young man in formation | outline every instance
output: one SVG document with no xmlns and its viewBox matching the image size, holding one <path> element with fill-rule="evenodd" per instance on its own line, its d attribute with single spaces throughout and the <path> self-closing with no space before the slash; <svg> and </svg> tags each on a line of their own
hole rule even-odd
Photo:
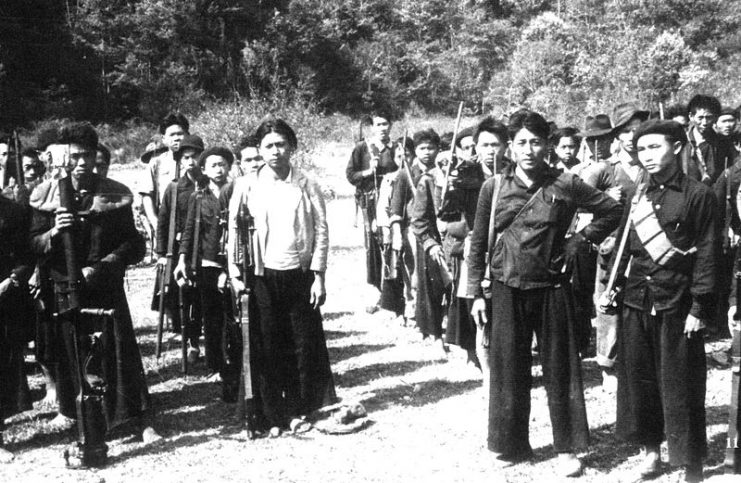
<svg viewBox="0 0 741 483">
<path fill-rule="evenodd" d="M 720 175 L 725 167 L 727 152 L 720 148 L 719 137 L 713 128 L 721 110 L 720 102 L 715 97 L 698 94 L 691 99 L 688 105 L 688 112 L 690 124 L 687 133 L 688 141 L 680 155 L 683 171 L 691 177 L 711 186 Z"/>
<path fill-rule="evenodd" d="M 643 445 L 643 459 L 639 468 L 641 478 L 660 472 L 660 444 L 666 435 L 670 465 L 685 467 L 685 481 L 702 481 L 702 459 L 706 456 L 705 407 L 706 365 L 702 330 L 712 318 L 716 302 L 715 286 L 717 245 L 717 207 L 713 193 L 705 185 L 683 173 L 679 158 L 688 137 L 681 125 L 673 121 L 651 120 L 640 124 L 633 137 L 640 162 L 649 174 L 648 179 L 639 185 L 631 203 L 626 204 L 623 230 L 629 230 L 627 245 L 620 261 L 618 286 L 623 290 L 622 313 L 618 336 L 618 382 L 617 435 L 623 439 Z M 605 297 L 601 306 L 608 306 Z"/>
<path fill-rule="evenodd" d="M 156 252 L 158 256 L 158 263 L 163 271 L 166 266 L 169 245 L 173 246 L 172 258 L 178 253 L 187 218 L 189 200 L 201 176 L 198 160 L 204 149 L 203 139 L 194 135 L 185 135 L 177 144 L 178 148 L 174 153 L 174 162 L 179 164 L 172 176 L 180 170 L 180 177 L 170 182 L 165 189 L 158 215 Z M 172 330 L 176 333 L 180 332 L 182 323 L 188 324 L 186 328 L 187 339 L 181 342 L 189 345 L 187 353 L 188 362 L 195 363 L 200 356 L 199 339 L 201 332 L 199 300 L 190 286 L 186 284 L 183 278 L 177 279 L 174 273 L 168 290 L 159 290 L 162 296 L 166 296 L 165 307 L 167 316 L 171 323 Z M 171 210 L 175 210 L 174 218 L 175 222 L 175 229 L 170 231 Z M 182 301 L 185 307 L 183 314 L 187 320 L 181 320 L 181 314 L 178 308 Z M 175 194 L 176 205 L 172 205 L 173 194 Z M 174 235 L 174 240 L 168 240 L 172 231 Z M 159 286 L 155 281 L 155 294 Z M 183 300 L 177 301 L 182 296 Z"/>
<path fill-rule="evenodd" d="M 259 347 L 255 356 L 258 382 L 256 392 L 270 437 L 277 437 L 287 428 L 298 434 L 309 430 L 312 425 L 304 418 L 318 408 L 335 402 L 336 398 L 319 308 L 326 300 L 325 275 L 329 245 L 325 205 L 320 186 L 291 164 L 291 156 L 297 147 L 298 141 L 293 130 L 281 119 L 268 118 L 256 129 L 255 138 L 265 164 L 255 172 L 238 179 L 229 206 L 228 265 L 233 289 L 238 294 L 250 288 L 255 299 L 259 338 Z"/>
<path fill-rule="evenodd" d="M 223 311 L 226 306 L 224 296 L 227 275 L 226 268 L 226 253 L 223 244 L 223 229 L 221 218 L 224 207 L 220 201 L 221 190 L 227 185 L 227 177 L 234 159 L 233 154 L 225 147 L 212 147 L 200 154 L 198 164 L 204 178 L 197 180 L 197 190 L 189 196 L 187 208 L 187 215 L 180 242 L 178 262 L 173 274 L 175 279 L 183 279 L 195 285 L 200 304 L 200 309 L 205 338 L 206 362 L 211 375 L 208 379 L 217 380 L 223 377 L 225 355 L 222 349 L 222 336 L 224 332 L 224 322 Z"/>
<path fill-rule="evenodd" d="M 120 183 L 97 176 L 93 172 L 98 137 L 91 125 L 73 124 L 61 129 L 56 143 L 65 146 L 67 163 L 65 169 L 67 177 L 45 181 L 34 190 L 31 197 L 33 216 L 30 232 L 32 249 L 38 257 L 42 300 L 46 309 L 42 317 L 44 324 L 56 326 L 56 338 L 43 342 L 54 347 L 53 351 L 57 356 L 57 389 L 60 416 L 68 427 L 77 416 L 75 398 L 80 388 L 78 364 L 85 360 L 86 383 L 103 392 L 103 416 L 107 430 L 130 421 L 139 423 L 145 443 L 160 438 L 152 427 L 152 412 L 141 359 L 125 294 L 123 280 L 126 267 L 141 260 L 144 254 L 144 243 L 135 228 L 131 207 L 133 199 L 131 191 Z M 74 303 L 78 299 L 83 308 L 102 309 L 115 309 L 115 317 L 88 315 L 78 310 Z M 80 267 L 81 279 L 75 280 L 75 274 L 69 273 L 70 260 L 76 260 Z M 93 332 L 95 343 L 89 344 Z"/>
<path fill-rule="evenodd" d="M 414 137 L 416 158 L 425 169 L 420 176 L 416 186 L 411 217 L 411 227 L 416 239 L 416 253 L 415 266 L 417 286 L 416 323 L 424 338 L 430 337 L 441 342 L 444 351 L 446 347 L 442 338 L 443 332 L 442 324 L 445 313 L 442 303 L 446 288 L 450 285 L 451 281 L 441 244 L 442 240 L 437 221 L 437 215 L 440 204 L 442 174 L 436 163 L 440 139 L 435 130 L 429 129 L 415 133 Z"/>
<path fill-rule="evenodd" d="M 393 147 L 390 140 L 391 119 L 389 115 L 381 112 L 377 112 L 363 118 L 361 122 L 362 128 L 371 130 L 368 139 L 360 141 L 354 148 L 346 169 L 346 177 L 351 184 L 356 187 L 356 202 L 361 209 L 363 215 L 364 229 L 364 238 L 366 257 L 367 283 L 373 286 L 380 291 L 383 274 L 383 260 L 381 248 L 377 234 L 376 217 L 376 206 L 378 199 L 378 191 L 381 180 L 386 173 L 399 169 L 394 160 Z M 376 302 L 367 308 L 369 313 L 373 313 L 379 309 L 379 304 Z"/>
<path fill-rule="evenodd" d="M 474 320 L 482 326 L 489 320 L 490 361 L 489 435 L 488 446 L 502 461 L 513 462 L 532 458 L 532 450 L 528 438 L 533 332 L 537 335 L 553 431 L 554 449 L 559 455 L 559 473 L 565 476 L 577 476 L 583 468 L 575 453 L 587 447 L 588 430 L 577 341 L 582 337 L 576 333 L 573 298 L 569 282 L 573 260 L 581 245 L 600 242 L 618 226 L 622 209 L 618 202 L 569 173 L 561 173 L 547 166 L 549 126 L 543 117 L 533 112 L 521 111 L 512 116 L 508 129 L 513 165 L 505 169 L 501 178 L 490 178 L 483 186 L 479 197 L 469 257 L 469 294 L 475 296 L 472 309 Z M 594 213 L 592 222 L 565 241 L 565 236 L 578 208 Z M 488 314 L 482 284 L 486 278 L 490 280 L 492 310 Z"/>
</svg>

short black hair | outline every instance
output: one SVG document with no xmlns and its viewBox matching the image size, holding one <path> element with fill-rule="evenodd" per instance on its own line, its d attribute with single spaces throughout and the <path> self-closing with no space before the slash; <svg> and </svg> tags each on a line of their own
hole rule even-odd
<svg viewBox="0 0 741 483">
<path fill-rule="evenodd" d="M 97 149 L 97 151 L 101 153 L 102 154 L 106 164 L 110 166 L 111 160 L 111 153 L 109 149 L 106 146 L 102 144 L 98 144 Z"/>
<path fill-rule="evenodd" d="M 98 145 L 98 137 L 97 133 L 91 124 L 87 123 L 81 123 L 77 122 L 75 123 L 67 124 L 60 129 L 57 141 L 57 144 L 77 144 L 91 150 L 96 150 Z"/>
<path fill-rule="evenodd" d="M 412 138 L 406 137 L 399 137 L 393 144 L 394 154 L 399 145 L 403 144 L 406 151 L 410 152 L 414 152 L 415 148 L 415 144 Z"/>
<path fill-rule="evenodd" d="M 26 157 L 32 158 L 38 160 L 39 158 L 38 152 L 35 149 L 31 148 L 23 148 L 20 154 L 21 158 Z"/>
<path fill-rule="evenodd" d="M 159 127 L 160 133 L 164 135 L 168 127 L 174 125 L 178 125 L 188 134 L 190 125 L 186 117 L 180 113 L 168 113 L 162 120 Z"/>
<path fill-rule="evenodd" d="M 711 112 L 713 115 L 718 116 L 721 110 L 721 106 L 720 102 L 716 97 L 699 94 L 697 94 L 689 101 L 687 112 L 691 115 L 697 112 L 698 109 L 705 109 Z"/>
<path fill-rule="evenodd" d="M 220 146 L 215 146 L 209 148 L 202 152 L 198 160 L 200 169 L 202 169 L 205 163 L 206 159 L 210 156 L 219 156 L 225 159 L 230 167 L 231 167 L 234 161 L 234 155 L 228 148 Z"/>
<path fill-rule="evenodd" d="M 511 117 L 509 121 L 508 132 L 510 140 L 513 140 L 517 133 L 522 129 L 526 129 L 542 139 L 547 140 L 549 136 L 550 128 L 547 122 L 543 116 L 533 111 L 524 109 L 516 111 Z"/>
<path fill-rule="evenodd" d="M 450 149 L 451 148 L 452 140 L 453 142 L 454 133 L 450 131 L 443 133 L 440 137 L 440 142 L 439 146 L 441 150 L 445 151 Z"/>
<path fill-rule="evenodd" d="M 49 145 L 57 144 L 59 136 L 59 132 L 57 128 L 48 128 L 43 130 L 38 134 L 36 142 L 36 146 L 38 150 L 42 151 L 46 151 Z"/>
<path fill-rule="evenodd" d="M 291 148 L 295 150 L 298 144 L 297 137 L 293 129 L 283 120 L 279 118 L 269 117 L 261 122 L 261 123 L 257 128 L 254 134 L 255 140 L 260 144 L 266 135 L 272 132 L 282 135 L 286 140 Z"/>
<path fill-rule="evenodd" d="M 665 119 L 672 119 L 679 116 L 688 117 L 688 110 L 686 105 L 682 104 L 674 104 L 670 106 L 665 110 Z"/>
<path fill-rule="evenodd" d="M 550 136 L 550 141 L 553 146 L 557 146 L 561 138 L 567 137 L 574 138 L 577 144 L 581 144 L 581 137 L 579 136 L 579 132 L 576 128 L 568 126 L 556 129 Z"/>
<path fill-rule="evenodd" d="M 413 136 L 413 140 L 415 147 L 422 143 L 427 143 L 432 144 L 438 147 L 440 146 L 440 136 L 431 128 L 426 129 L 415 132 Z"/>
<path fill-rule="evenodd" d="M 495 119 L 491 116 L 487 116 L 476 125 L 473 136 L 474 143 L 477 143 L 481 132 L 487 132 L 498 136 L 501 141 L 506 144 L 508 137 L 507 128 L 502 122 Z"/>
<path fill-rule="evenodd" d="M 687 136 L 683 126 L 677 122 L 672 120 L 665 120 L 654 119 L 643 122 L 634 133 L 634 144 L 643 136 L 650 134 L 660 134 L 665 136 L 669 142 L 673 143 L 678 141 L 684 146 L 687 142 Z"/>
<path fill-rule="evenodd" d="M 250 148 L 258 148 L 258 143 L 255 138 L 254 133 L 244 135 L 240 138 L 234 150 L 237 159 L 241 161 L 242 157 L 241 153 L 243 149 Z"/>
</svg>

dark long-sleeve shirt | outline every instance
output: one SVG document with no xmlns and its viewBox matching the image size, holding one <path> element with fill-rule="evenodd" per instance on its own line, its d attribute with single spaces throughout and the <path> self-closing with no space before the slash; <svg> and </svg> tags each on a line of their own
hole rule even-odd
<svg viewBox="0 0 741 483">
<path fill-rule="evenodd" d="M 400 221 L 404 227 L 408 226 L 411 219 L 411 214 L 413 207 L 415 188 L 423 172 L 416 162 L 409 169 L 408 173 L 406 169 L 402 169 L 392 185 L 392 194 L 389 206 L 389 218 L 391 222 Z M 411 174 L 411 181 L 408 175 Z"/>
<path fill-rule="evenodd" d="M 438 168 L 433 167 L 420 177 L 415 193 L 414 202 L 411 220 L 411 225 L 413 233 L 426 252 L 433 246 L 441 244 L 441 237 L 437 227 L 436 216 L 439 203 L 440 191 L 435 182 L 435 175 Z"/>
<path fill-rule="evenodd" d="M 497 237 L 490 262 L 491 277 L 513 288 L 530 289 L 552 286 L 560 282 L 565 236 L 577 209 L 593 213 L 594 220 L 582 230 L 581 234 L 592 243 L 598 244 L 618 226 L 622 211 L 621 205 L 597 189 L 588 185 L 575 175 L 558 171 L 547 167 L 529 189 L 515 174 L 515 165 L 506 168 L 501 177 L 501 187 L 497 202 L 494 224 Z M 479 196 L 468 261 L 469 269 L 468 294 L 475 296 L 482 296 L 481 282 L 486 270 L 485 256 L 488 251 L 489 227 L 495 178 L 490 178 L 483 185 Z"/>
<path fill-rule="evenodd" d="M 714 293 L 718 242 L 717 205 L 714 195 L 707 186 L 679 171 L 672 178 L 663 184 L 658 184 L 651 178 L 645 192 L 646 198 L 652 202 L 658 221 L 674 247 L 686 251 L 696 247 L 696 253 L 684 257 L 679 261 L 663 267 L 655 263 L 645 249 L 631 224 L 628 241 L 618 273 L 624 273 L 623 267 L 632 259 L 625 287 L 623 303 L 633 308 L 648 311 L 654 309 L 658 311 L 676 308 L 688 294 L 692 297 L 691 315 L 704 319 L 712 318 L 716 297 Z M 630 207 L 626 206 L 626 217 Z"/>
<path fill-rule="evenodd" d="M 221 240 L 224 229 L 220 222 L 222 211 L 225 208 L 210 189 L 206 188 L 192 193 L 188 202 L 187 217 L 180 243 L 179 254 L 186 255 L 186 261 L 191 264 L 195 237 L 199 237 L 199 247 L 198 260 L 206 260 L 224 265 L 226 261 L 226 252 L 221 250 Z M 200 233 L 195 234 L 196 214 L 196 205 L 199 195 L 201 204 L 200 223 Z M 200 267 L 190 267 L 195 270 Z"/>
<path fill-rule="evenodd" d="M 176 239 L 179 239 L 178 235 L 183 231 L 187 217 L 188 202 L 191 194 L 195 191 L 196 187 L 195 183 L 185 174 L 176 182 L 171 182 L 167 187 L 159 210 L 158 219 L 156 253 L 161 257 L 166 255 L 168 244 L 169 228 L 172 193 L 176 189 L 177 197 L 175 220 L 175 229 Z"/>
<path fill-rule="evenodd" d="M 381 180 L 386 173 L 394 171 L 398 168 L 393 159 L 393 150 L 388 146 L 377 154 L 380 159 L 376 171 L 375 176 L 365 176 L 361 173 L 370 168 L 371 150 L 376 149 L 375 145 L 370 145 L 365 141 L 356 144 L 346 168 L 346 177 L 351 184 L 356 187 L 356 193 L 368 193 L 373 192 L 376 187 L 380 185 Z"/>
</svg>

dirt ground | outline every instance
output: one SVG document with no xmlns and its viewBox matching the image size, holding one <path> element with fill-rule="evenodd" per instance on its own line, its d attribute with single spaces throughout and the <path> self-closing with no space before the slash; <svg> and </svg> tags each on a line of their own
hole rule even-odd
<svg viewBox="0 0 741 483">
<path fill-rule="evenodd" d="M 148 309 L 154 269 L 149 266 L 129 270 L 127 288 L 157 418 L 156 426 L 166 440 L 146 447 L 135 435 L 122 430 L 110 436 L 110 464 L 99 470 L 66 470 L 61 451 L 76 438 L 75 432 L 50 432 L 48 422 L 55 413 L 36 408 L 12 418 L 6 436 L 7 445 L 17 456 L 13 463 L 0 467 L 0 481 L 69 481 L 92 482 L 142 481 L 163 482 L 201 481 L 288 482 L 502 482 L 557 481 L 554 472 L 555 459 L 544 389 L 537 378 L 532 393 L 531 442 L 536 454 L 532 461 L 501 469 L 486 449 L 486 401 L 482 393 L 480 371 L 465 363 L 465 353 L 454 348 L 446 358 L 439 347 L 424 342 L 417 331 L 384 312 L 368 315 L 363 308 L 377 296 L 365 284 L 361 227 L 353 228 L 354 204 L 347 188 L 337 188 L 339 198 L 328 203 L 331 247 L 327 278 L 328 298 L 324 310 L 324 324 L 338 395 L 345 401 L 363 402 L 373 423 L 355 435 L 327 435 L 314 430 L 302 435 L 249 441 L 235 424 L 234 406 L 223 403 L 219 384 L 207 382 L 204 364 L 195 367 L 192 375 L 182 376 L 179 371 L 179 342 L 169 341 L 159 365 L 154 356 L 156 314 Z M 639 450 L 614 439 L 615 396 L 602 390 L 599 368 L 590 358 L 583 365 L 592 444 L 589 452 L 582 455 L 586 468 L 582 477 L 572 481 L 595 482 L 632 481 Z M 708 372 L 707 427 L 710 449 L 705 468 L 705 477 L 722 474 L 730 383 L 730 370 L 711 366 Z M 37 400 L 43 396 L 42 377 L 35 372 L 29 380 Z M 676 480 L 678 473 L 668 468 L 656 481 L 667 482 Z M 335 171 L 342 155 L 325 159 L 327 167 Z M 712 351 L 728 348 L 728 340 L 711 346 Z M 135 172 L 113 174 L 129 181 Z M 339 177 L 334 175 L 323 180 L 332 185 Z M 534 375 L 540 375 L 540 366 L 533 366 Z"/>
</svg>

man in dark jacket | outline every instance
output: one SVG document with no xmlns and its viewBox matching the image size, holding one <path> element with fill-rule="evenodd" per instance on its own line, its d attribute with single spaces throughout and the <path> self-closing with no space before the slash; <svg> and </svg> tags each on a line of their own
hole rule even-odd
<svg viewBox="0 0 741 483">
<path fill-rule="evenodd" d="M 129 189 L 120 183 L 97 176 L 93 171 L 98 137 L 93 128 L 86 124 L 73 124 L 60 130 L 59 144 L 65 145 L 68 163 L 65 168 L 68 177 L 45 181 L 35 189 L 31 196 L 33 215 L 31 226 L 31 248 L 39 258 L 41 294 L 46 308 L 45 323 L 58 326 L 57 338 L 45 342 L 54 345 L 58 358 L 58 392 L 60 417 L 69 421 L 77 417 L 75 401 L 80 382 L 76 375 L 77 361 L 76 345 L 86 353 L 91 334 L 95 333 L 99 350 L 89 349 L 90 358 L 85 364 L 88 384 L 92 379 L 103 392 L 103 416 L 108 429 L 130 421 L 138 422 L 143 429 L 142 434 L 145 443 L 160 438 L 152 427 L 150 400 L 141 359 L 124 290 L 123 280 L 126 267 L 142 259 L 146 247 L 135 227 L 131 208 L 133 197 Z M 63 305 L 70 283 L 76 286 L 83 308 L 115 309 L 116 317 L 103 317 L 78 314 L 78 332 L 71 328 L 75 322 Z M 66 252 L 62 235 L 71 231 L 75 248 L 73 255 L 81 268 L 81 280 L 70 280 L 67 262 L 70 253 Z M 60 199 L 61 184 L 66 182 L 72 191 L 74 208 L 62 207 Z M 77 332 L 78 345 L 72 337 Z"/>
<path fill-rule="evenodd" d="M 472 315 L 483 331 L 485 322 L 491 321 L 486 334 L 490 342 L 490 383 L 488 447 L 502 460 L 512 462 L 530 458 L 532 454 L 528 436 L 532 360 L 531 345 L 534 332 L 537 336 L 543 369 L 543 380 L 548 396 L 555 450 L 559 455 L 559 473 L 564 476 L 577 476 L 583 468 L 575 453 L 588 445 L 588 429 L 580 368 L 579 343 L 584 337 L 575 321 L 573 295 L 568 281 L 573 260 L 581 245 L 587 243 L 599 243 L 618 225 L 622 211 L 619 203 L 574 175 L 553 170 L 545 163 L 549 125 L 541 115 L 528 111 L 521 111 L 512 116 L 508 130 L 514 164 L 504 170 L 501 177 L 490 178 L 482 187 L 478 202 L 468 261 L 469 266 L 468 293 L 474 297 Z M 595 214 L 592 222 L 565 242 L 565 237 L 577 208 Z M 492 311 L 487 314 L 482 284 L 488 269 L 490 273 Z M 487 266 L 487 252 L 491 255 Z"/>
<path fill-rule="evenodd" d="M 390 140 L 391 115 L 381 112 L 376 112 L 365 117 L 361 122 L 361 126 L 372 131 L 367 139 L 361 140 L 354 148 L 346 169 L 346 177 L 351 184 L 356 187 L 356 202 L 363 212 L 366 257 L 367 283 L 380 290 L 383 276 L 383 260 L 381 247 L 377 236 L 376 217 L 376 206 L 378 199 L 378 189 L 384 175 L 399 169 L 394 160 L 393 147 Z M 368 312 L 372 313 L 378 310 L 379 306 L 376 302 L 367 308 Z"/>
<path fill-rule="evenodd" d="M 175 209 L 175 225 L 172 257 L 177 257 L 180 242 L 187 218 L 189 200 L 201 175 L 197 160 L 204 149 L 202 138 L 194 135 L 186 135 L 179 144 L 179 148 L 174 154 L 177 167 L 175 171 L 181 176 L 176 180 L 171 181 L 165 190 L 159 210 L 156 234 L 156 253 L 158 257 L 158 263 L 164 271 L 167 261 L 169 243 L 171 211 Z M 169 289 L 166 292 L 165 308 L 173 332 L 180 333 L 181 323 L 177 300 L 178 292 L 177 280 L 173 275 Z M 199 340 L 201 332 L 201 326 L 197 316 L 192 316 L 187 322 L 187 341 L 182 341 L 189 344 L 187 355 L 190 364 L 196 362 L 200 355 Z M 184 305 L 197 314 L 199 305 L 190 287 L 185 286 L 183 289 Z M 173 193 L 177 203 L 172 207 Z"/>
<path fill-rule="evenodd" d="M 18 303 L 28 291 L 26 284 L 32 270 L 32 260 L 28 245 L 29 215 L 26 209 L 0 196 L 0 355 L 0 415 L 0 464 L 13 460 L 13 454 L 2 448 L 3 443 L 2 436 L 5 418 L 17 412 L 31 408 L 29 391 L 24 368 L 25 325 L 30 321 L 23 319 L 24 311 L 19 311 Z"/>
<path fill-rule="evenodd" d="M 618 378 L 617 435 L 623 439 L 642 445 L 644 453 L 640 471 L 642 477 L 654 475 L 660 471 L 660 444 L 666 435 L 670 465 L 686 467 L 685 481 L 702 481 L 702 458 L 706 455 L 705 404 L 706 369 L 702 328 L 712 320 L 717 298 L 715 291 L 717 245 L 717 210 L 715 197 L 709 188 L 684 173 L 679 162 L 679 155 L 687 141 L 684 129 L 674 121 L 651 120 L 641 124 L 634 136 L 639 158 L 649 175 L 648 181 L 640 184 L 632 201 L 626 208 L 625 217 L 629 236 L 617 274 L 624 274 L 616 285 L 623 288 L 622 315 L 618 336 Z"/>
</svg>

